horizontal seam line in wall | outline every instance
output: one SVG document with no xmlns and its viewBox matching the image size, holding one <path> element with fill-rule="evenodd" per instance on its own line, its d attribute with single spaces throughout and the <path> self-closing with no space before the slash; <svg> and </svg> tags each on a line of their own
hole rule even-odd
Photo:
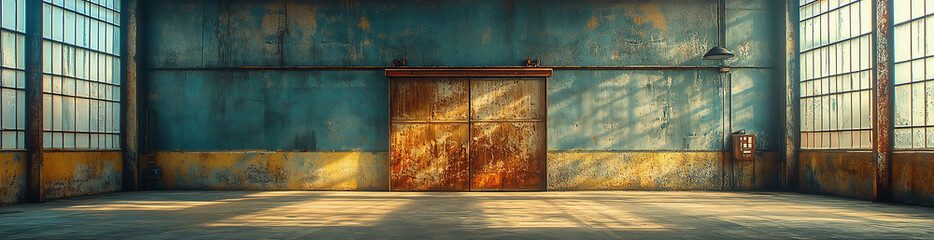
<svg viewBox="0 0 934 240">
<path fill-rule="evenodd" d="M 310 66 L 288 67 L 279 67 L 272 66 L 268 67 L 218 67 L 196 68 L 147 68 L 151 71 L 261 71 L 268 70 L 299 71 L 365 71 L 363 70 L 375 71 L 391 69 L 463 69 L 474 68 L 479 69 L 496 68 L 519 69 L 525 69 L 528 67 L 508 66 L 467 66 L 445 67 L 434 66 L 397 68 L 381 66 Z M 550 68 L 554 70 L 660 70 L 719 70 L 721 66 L 541 66 L 537 68 Z M 774 67 L 750 66 L 723 66 L 723 68 L 740 69 L 758 69 L 765 70 L 774 69 Z"/>
<path fill-rule="evenodd" d="M 46 153 L 63 152 L 122 152 L 122 150 L 118 149 L 57 149 L 47 148 L 42 150 L 42 152 Z"/>
<path fill-rule="evenodd" d="M 385 153 L 390 151 L 388 150 L 334 150 L 312 151 L 283 150 L 193 150 L 189 151 L 183 150 L 153 150 L 148 153 Z"/>
<path fill-rule="evenodd" d="M 801 152 L 805 152 L 826 153 L 831 152 L 829 153 L 835 152 L 839 153 L 840 152 L 864 153 L 872 153 L 872 150 L 866 149 L 800 149 L 797 151 Z"/>
<path fill-rule="evenodd" d="M 718 153 L 729 152 L 726 150 L 569 150 L 549 149 L 548 152 L 571 153 L 685 153 L 689 152 L 698 153 Z M 766 152 L 773 152 L 771 151 L 763 151 Z"/>
</svg>

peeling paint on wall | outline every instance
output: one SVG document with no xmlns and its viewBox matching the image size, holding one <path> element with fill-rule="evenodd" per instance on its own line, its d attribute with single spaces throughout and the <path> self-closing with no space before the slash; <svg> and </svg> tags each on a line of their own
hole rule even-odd
<svg viewBox="0 0 934 240">
<path fill-rule="evenodd" d="M 122 153 L 118 151 L 106 151 L 102 152 L 44 152 L 45 159 L 43 168 L 42 191 L 48 199 L 53 199 L 70 197 L 117 191 L 121 189 L 122 173 Z"/>
<path fill-rule="evenodd" d="M 865 199 L 873 199 L 873 179 L 875 168 L 871 152 L 824 152 L 803 151 L 799 152 L 799 188 L 802 192 L 840 196 Z"/>
<path fill-rule="evenodd" d="M 895 152 L 893 156 L 892 166 L 893 188 L 893 200 L 906 203 L 934 206 L 934 159 L 926 152 Z"/>
<path fill-rule="evenodd" d="M 0 152 L 0 205 L 4 205 L 23 201 L 25 199 L 26 181 L 26 173 L 27 169 L 26 154 L 23 152 Z"/>
<path fill-rule="evenodd" d="M 638 4 L 639 6 L 634 8 L 632 7 L 627 8 L 626 16 L 630 18 L 637 24 L 645 24 L 650 23 L 656 29 L 664 31 L 667 29 L 667 20 L 663 12 L 660 11 L 657 3 L 651 2 L 646 2 L 644 3 Z"/>
<path fill-rule="evenodd" d="M 656 1 L 425 1 L 404 3 L 377 1 L 243 1 L 194 4 L 181 0 L 153 2 L 146 23 L 159 32 L 148 36 L 148 67 L 161 69 L 149 71 L 149 107 L 159 113 L 160 135 L 155 145 L 158 151 L 241 151 L 254 148 L 266 152 L 242 161 L 265 161 L 293 151 L 383 152 L 388 150 L 387 82 L 381 71 L 339 71 L 215 70 L 201 68 L 259 66 L 386 66 L 392 59 L 407 58 L 410 66 L 517 66 L 526 58 L 538 59 L 547 65 L 596 66 L 653 65 L 672 66 L 713 66 L 719 63 L 701 60 L 700 56 L 716 43 L 713 1 L 660 0 Z M 722 86 L 716 70 L 624 71 L 580 71 L 557 71 L 548 84 L 548 148 L 558 151 L 638 152 L 643 151 L 696 152 L 719 152 L 723 150 Z M 782 39 L 762 26 L 771 16 L 765 0 L 744 1 L 745 8 L 729 10 L 728 33 L 727 48 L 741 50 L 734 66 L 768 67 L 780 53 L 757 48 Z M 774 91 L 771 70 L 734 69 L 740 95 L 733 103 L 741 117 L 734 124 L 758 135 L 768 151 L 778 142 L 778 126 L 767 110 L 781 100 L 754 98 Z M 238 170 L 259 182 L 229 180 L 237 174 L 216 174 L 220 180 L 244 185 L 200 184 L 204 178 L 199 171 L 166 182 L 167 186 L 235 188 L 284 188 L 293 186 L 257 176 L 275 176 L 275 169 L 248 165 L 237 167 L 215 166 Z M 687 165 L 669 162 L 690 172 L 705 172 L 719 157 Z M 737 171 L 758 172 L 762 166 L 738 166 Z M 771 186 L 769 182 L 742 183 L 746 186 Z M 708 185 L 684 185 L 685 190 Z M 265 51 L 268 45 L 277 47 L 272 51 Z"/>
<path fill-rule="evenodd" d="M 157 152 L 155 159 L 164 172 L 161 180 L 163 189 L 232 189 L 265 190 L 389 190 L 389 160 L 387 152 L 278 152 L 256 151 L 226 151 L 224 152 Z"/>
<path fill-rule="evenodd" d="M 735 168 L 731 171 L 730 164 L 723 161 L 724 152 L 620 152 L 598 151 L 552 151 L 548 155 L 548 190 L 617 190 L 621 189 L 656 190 L 717 190 L 722 189 L 751 190 L 774 189 L 780 183 L 779 174 L 776 170 L 779 164 L 777 152 L 760 153 L 755 161 L 738 161 L 734 163 Z"/>
</svg>

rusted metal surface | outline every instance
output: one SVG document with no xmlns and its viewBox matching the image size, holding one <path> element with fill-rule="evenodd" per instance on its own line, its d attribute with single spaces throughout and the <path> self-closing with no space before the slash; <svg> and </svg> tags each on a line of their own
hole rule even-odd
<svg viewBox="0 0 934 240">
<path fill-rule="evenodd" d="M 26 12 L 31 13 L 26 15 L 25 59 L 26 63 L 25 70 L 26 79 L 25 88 L 26 95 L 25 104 L 25 146 L 27 153 L 28 170 L 27 175 L 27 202 L 44 202 L 46 198 L 43 193 L 43 134 L 43 95 L 42 72 L 43 65 L 42 50 L 43 14 L 32 14 L 42 12 L 42 1 L 26 1 Z"/>
<path fill-rule="evenodd" d="M 929 152 L 918 151 L 920 152 L 897 152 L 893 153 L 892 169 L 893 193 L 892 197 L 895 202 L 934 206 L 934 173 L 934 159 Z"/>
<path fill-rule="evenodd" d="M 511 79 L 507 80 L 499 79 L 471 79 L 470 86 L 471 111 L 470 120 L 544 120 L 546 114 L 545 87 L 545 81 L 542 79 Z"/>
<path fill-rule="evenodd" d="M 543 68 L 503 69 L 499 68 L 479 69 L 445 69 L 422 68 L 418 69 L 386 69 L 386 77 L 548 77 L 552 75 L 553 70 L 549 68 Z"/>
<path fill-rule="evenodd" d="M 471 127 L 470 164 L 470 189 L 474 191 L 529 190 L 545 190 L 546 159 L 547 155 L 545 142 L 547 129 L 544 122 L 472 122 Z"/>
<path fill-rule="evenodd" d="M 472 79 L 470 83 L 471 114 L 471 143 L 470 152 L 471 190 L 545 190 L 546 138 L 547 129 L 544 121 L 546 114 L 546 84 L 543 78 L 537 79 Z"/>
<path fill-rule="evenodd" d="M 808 193 L 830 195 L 866 199 L 873 199 L 873 177 L 875 169 L 872 153 L 868 151 L 810 151 L 804 150 L 799 152 L 799 185 L 798 191 Z"/>
<path fill-rule="evenodd" d="M 465 78 L 447 78 L 417 79 L 401 78 L 392 80 L 391 93 L 390 115 L 393 122 L 402 121 L 422 121 L 426 122 L 435 121 L 455 120 L 466 121 L 468 114 L 468 83 Z"/>
<path fill-rule="evenodd" d="M 121 34 L 121 53 L 122 59 L 121 88 L 122 92 L 121 97 L 121 112 L 120 116 L 122 125 L 121 130 L 121 149 L 123 149 L 123 170 L 122 189 L 125 191 L 134 191 L 138 189 L 139 185 L 139 146 L 138 129 L 139 125 L 138 116 L 138 94 L 137 90 L 138 82 L 138 70 L 139 57 L 137 49 L 138 9 L 138 0 L 122 0 L 122 10 L 121 19 L 122 23 Z"/>
<path fill-rule="evenodd" d="M 439 79 L 393 79 L 390 84 L 391 152 L 391 188 L 395 191 L 468 191 L 468 184 L 468 112 L 468 81 L 464 79 L 437 78 Z"/>
<path fill-rule="evenodd" d="M 873 153 L 876 170 L 874 185 L 874 200 L 878 202 L 891 202 L 892 172 L 892 156 L 894 133 L 894 91 L 893 82 L 891 77 L 894 64 L 892 56 L 893 50 L 893 35 L 891 31 L 894 17 L 890 15 L 893 9 L 893 3 L 889 0 L 875 0 L 874 37 L 876 45 L 874 50 L 876 66 L 874 70 L 875 76 L 875 104 L 873 118 L 874 136 Z"/>
<path fill-rule="evenodd" d="M 784 15 L 782 15 L 781 24 L 784 29 L 785 37 L 782 46 L 785 59 L 784 64 L 784 87 L 782 88 L 784 92 L 784 100 L 783 129 L 782 133 L 784 142 L 783 146 L 782 157 L 785 162 L 785 174 L 784 189 L 792 191 L 797 190 L 798 176 L 798 149 L 800 149 L 800 94 L 799 89 L 800 83 L 799 62 L 799 35 L 798 31 L 799 17 L 799 1 L 795 0 L 789 0 L 784 2 Z"/>
<path fill-rule="evenodd" d="M 546 84 L 544 78 L 521 79 L 511 78 L 390 78 L 391 189 L 395 191 L 541 190 L 545 188 L 546 140 Z"/>
<path fill-rule="evenodd" d="M 395 123 L 391 125 L 392 133 L 391 170 L 391 189 L 395 191 L 465 191 L 469 190 L 467 183 L 469 178 L 468 165 L 468 125 L 464 123 L 435 123 L 427 124 Z"/>
</svg>

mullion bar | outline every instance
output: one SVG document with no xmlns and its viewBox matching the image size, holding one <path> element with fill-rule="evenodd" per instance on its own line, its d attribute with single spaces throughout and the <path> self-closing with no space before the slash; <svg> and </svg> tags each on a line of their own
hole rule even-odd
<svg viewBox="0 0 934 240">
<path fill-rule="evenodd" d="M 808 53 L 822 49 L 830 46 L 849 41 L 856 40 L 863 37 L 869 36 L 872 34 L 870 33 L 864 33 L 862 34 L 842 39 L 833 42 L 829 42 L 825 44 L 818 45 L 811 48 L 805 49 L 799 53 L 803 54 Z"/>
<path fill-rule="evenodd" d="M 84 47 L 73 44 L 67 43 L 63 41 L 56 40 L 47 38 L 44 38 L 44 41 L 48 41 L 48 42 L 60 44 L 64 46 L 76 48 L 83 50 L 100 54 L 116 58 L 118 58 L 121 56 L 112 53 L 108 53 L 104 51 L 91 49 L 90 47 Z"/>
<path fill-rule="evenodd" d="M 825 12 L 822 12 L 813 16 L 808 17 L 803 19 L 800 19 L 799 22 L 802 22 L 810 20 L 818 17 L 824 15 L 826 15 L 832 12 L 860 2 L 861 1 L 855 1 L 836 7 Z M 817 2 L 819 1 L 814 1 Z"/>
<path fill-rule="evenodd" d="M 86 17 L 94 19 L 99 19 L 99 21 L 104 22 L 111 25 L 118 26 L 120 25 L 118 25 L 102 19 L 93 17 L 88 14 L 83 13 L 75 11 L 75 10 L 68 9 L 67 7 L 50 2 L 46 1 L 43 2 L 46 3 L 46 4 L 60 8 L 66 11 L 68 11 L 85 16 Z M 120 12 L 106 7 L 100 7 L 114 13 L 115 17 L 116 17 L 113 21 L 119 21 L 119 19 L 116 15 L 120 14 Z M 94 5 L 101 6 L 88 1 L 85 1 L 77 0 L 82 2 L 83 3 L 88 3 L 92 5 Z"/>
<path fill-rule="evenodd" d="M 76 3 L 80 2 L 81 4 L 86 3 L 90 5 L 98 6 L 98 7 L 113 11 L 114 12 L 120 13 L 121 12 L 117 9 L 112 8 L 96 3 L 91 1 L 77 0 Z M 53 3 L 52 1 L 44 0 L 43 2 L 47 3 L 48 4 L 65 8 L 64 6 Z"/>
<path fill-rule="evenodd" d="M 806 83 L 810 82 L 817 81 L 824 79 L 836 77 L 839 77 L 852 74 L 858 74 L 864 72 L 872 70 L 870 69 L 861 69 L 859 70 L 842 73 L 835 74 L 821 77 L 802 80 L 801 79 L 800 83 Z"/>
<path fill-rule="evenodd" d="M 89 82 L 105 85 L 115 87 L 120 87 L 120 85 L 115 83 L 111 83 L 97 80 L 93 80 L 88 78 L 81 78 L 77 77 L 51 73 L 44 73 L 44 75 L 47 75 L 52 77 L 67 78 L 79 80 Z"/>
</svg>

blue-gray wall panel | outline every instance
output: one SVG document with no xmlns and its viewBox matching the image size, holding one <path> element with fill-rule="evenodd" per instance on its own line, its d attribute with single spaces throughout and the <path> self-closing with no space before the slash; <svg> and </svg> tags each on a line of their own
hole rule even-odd
<svg viewBox="0 0 934 240">
<path fill-rule="evenodd" d="M 596 66 L 617 65 L 714 66 L 719 62 L 701 60 L 700 55 L 716 44 L 715 1 L 688 1 L 668 0 L 646 1 L 412 1 L 322 1 L 168 0 L 147 2 L 144 38 L 148 108 L 159 112 L 158 150 L 218 150 L 251 149 L 311 151 L 388 150 L 387 82 L 380 71 L 296 71 L 199 69 L 216 67 L 271 66 L 386 66 L 395 58 L 407 58 L 413 66 L 516 66 L 525 58 L 540 58 L 544 65 Z M 549 81 L 549 150 L 722 150 L 723 96 L 718 72 L 711 70 L 624 71 L 620 70 L 557 71 Z M 760 136 L 760 149 L 778 150 L 778 113 L 781 101 L 773 70 L 733 68 L 733 130 L 745 129 Z M 730 0 L 727 9 L 727 46 L 738 55 L 726 63 L 733 66 L 772 67 L 780 55 L 776 47 L 782 39 L 768 22 L 775 13 L 766 0 Z"/>
<path fill-rule="evenodd" d="M 145 57 L 157 68 L 216 66 L 228 67 L 247 66 L 308 66 L 387 65 L 394 58 L 408 58 L 411 65 L 432 66 L 471 66 L 516 65 L 526 58 L 540 59 L 547 65 L 711 65 L 715 64 L 696 57 L 716 44 L 715 1 L 687 1 L 671 0 L 649 1 L 412 1 L 210 1 L 167 0 L 151 3 L 150 25 L 154 30 L 148 46 L 151 53 Z M 750 18 L 763 19 L 752 13 Z M 744 30 L 736 36 L 747 36 Z M 770 41 L 766 38 L 756 41 Z"/>
<path fill-rule="evenodd" d="M 314 151 L 318 150 L 333 151 L 354 150 L 379 151 L 388 150 L 388 88 L 381 71 L 332 72 L 279 71 L 154 71 L 151 75 L 151 82 L 149 104 L 158 114 L 158 125 L 157 150 L 226 150 L 249 149 Z"/>
<path fill-rule="evenodd" d="M 557 71 L 549 83 L 548 145 L 550 149 L 623 150 L 711 150 L 720 149 L 722 145 L 722 110 L 723 103 L 719 73 L 711 70 L 687 71 Z"/>
</svg>

